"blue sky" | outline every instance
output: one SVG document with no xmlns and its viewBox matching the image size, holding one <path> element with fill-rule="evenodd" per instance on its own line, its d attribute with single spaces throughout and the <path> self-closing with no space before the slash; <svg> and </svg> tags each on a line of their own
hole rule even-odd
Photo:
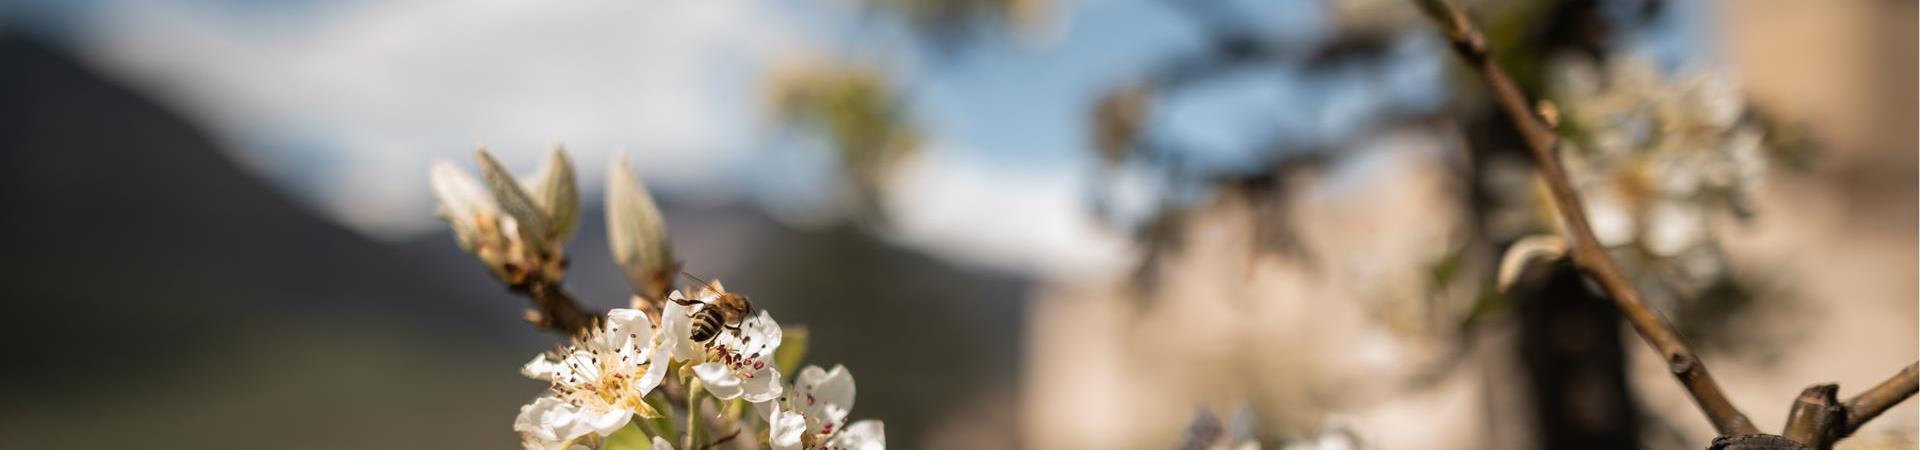
<svg viewBox="0 0 1920 450">
<path fill-rule="evenodd" d="M 719 0 L 692 3 L 655 0 L 437 0 L 320 2 L 301 0 L 14 0 L 0 4 L 0 22 L 57 38 L 92 62 L 184 111 L 208 127 L 242 164 L 275 181 L 326 215 L 377 238 L 403 238 L 437 227 L 423 175 L 431 159 L 467 160 L 473 147 L 487 145 L 512 166 L 529 168 L 552 144 L 565 143 L 581 165 L 588 193 L 597 191 L 601 164 L 617 151 L 633 154 L 639 172 L 662 194 L 709 201 L 755 199 L 779 214 L 820 206 L 831 196 L 832 167 L 766 121 L 759 78 L 782 61 L 813 59 L 870 60 L 898 76 L 928 143 L 918 177 L 934 180 L 899 190 L 942 199 L 898 199 L 910 217 L 902 241 L 934 248 L 1003 248 L 1011 254 L 982 256 L 991 264 L 1035 259 L 1020 232 L 949 210 L 979 205 L 1025 204 L 1021 215 L 1046 224 L 1063 252 L 1078 246 L 1118 247 L 1086 220 L 1083 201 L 1093 167 L 1086 118 L 1098 95 L 1177 55 L 1203 48 L 1202 29 L 1160 0 L 1081 0 L 1056 3 L 1046 27 L 1034 34 L 985 36 L 951 53 L 932 52 L 895 22 L 858 13 L 845 1 Z M 1160 135 L 1188 145 L 1188 162 L 1206 168 L 1245 167 L 1262 159 L 1272 142 L 1295 148 L 1337 144 L 1362 135 L 1386 112 L 1437 109 L 1446 99 L 1447 56 L 1439 42 L 1419 32 L 1395 40 L 1386 62 L 1307 72 L 1283 62 L 1241 71 L 1163 98 L 1153 120 Z M 1328 33 L 1329 14 L 1318 0 L 1225 0 L 1240 21 L 1270 38 L 1307 46 Z M 1631 45 L 1670 64 L 1699 55 L 1701 5 L 1670 1 L 1683 13 L 1630 39 Z M 744 186 L 729 180 L 766 179 Z"/>
</svg>

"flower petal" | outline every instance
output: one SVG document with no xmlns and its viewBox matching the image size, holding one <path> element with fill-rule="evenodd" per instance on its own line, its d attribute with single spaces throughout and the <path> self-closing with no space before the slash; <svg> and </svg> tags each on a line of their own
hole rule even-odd
<svg viewBox="0 0 1920 450">
<path fill-rule="evenodd" d="M 884 428 L 882 422 L 877 420 L 864 420 L 852 424 L 838 433 L 828 441 L 828 447 L 836 449 L 867 450 L 884 450 L 885 446 Z"/>
<path fill-rule="evenodd" d="M 836 365 L 832 370 L 823 370 L 816 366 L 807 366 L 796 376 L 794 386 L 794 404 L 808 415 L 833 423 L 842 423 L 854 405 L 855 389 L 853 377 L 842 365 Z"/>
<path fill-rule="evenodd" d="M 644 312 L 634 309 L 616 308 L 608 311 L 605 328 L 605 344 L 616 353 L 633 359 L 632 363 L 639 364 L 653 350 L 654 328 L 651 320 Z"/>
<path fill-rule="evenodd" d="M 521 368 L 521 374 L 532 379 L 546 381 L 552 381 L 556 372 L 561 366 L 556 363 L 545 354 L 538 354 Z"/>
<path fill-rule="evenodd" d="M 568 439 L 574 436 L 568 436 L 579 415 L 578 410 L 572 405 L 551 396 L 542 396 L 531 403 L 522 406 L 513 426 L 513 430 L 529 437 L 543 441 L 558 441 Z"/>
<path fill-rule="evenodd" d="M 628 424 L 634 412 L 629 409 L 614 408 L 600 411 L 595 411 L 590 409 L 582 411 L 581 422 L 582 428 L 576 431 L 590 432 L 599 436 L 607 436 Z"/>
<path fill-rule="evenodd" d="M 691 329 L 692 323 L 690 317 L 692 306 L 683 305 L 673 300 L 688 300 L 680 291 L 674 291 L 669 296 L 662 313 L 662 325 L 657 344 L 660 348 L 668 352 L 675 359 L 686 361 L 691 361 L 699 355 L 695 344 L 691 339 Z"/>
<path fill-rule="evenodd" d="M 608 335 L 619 338 L 642 337 L 650 337 L 653 333 L 652 323 L 642 311 L 624 308 L 616 308 L 608 311 L 605 327 Z M 616 342 L 626 342 L 622 339 L 616 339 Z"/>
<path fill-rule="evenodd" d="M 644 396 L 662 382 L 669 364 L 669 352 L 656 350 L 650 353 L 646 369 L 634 382 L 634 389 L 638 391 L 638 395 Z"/>
<path fill-rule="evenodd" d="M 522 440 L 523 448 L 527 450 L 576 450 L 578 449 L 591 450 L 589 447 L 578 444 L 571 440 L 546 440 L 531 436 L 522 435 Z"/>
<path fill-rule="evenodd" d="M 783 331 L 766 310 L 760 310 L 759 314 L 744 321 L 741 325 L 740 334 L 748 338 L 749 347 L 740 349 L 742 356 L 757 358 L 772 362 L 772 354 L 780 346 L 783 335 Z"/>
<path fill-rule="evenodd" d="M 1589 219 L 1590 225 L 1598 240 L 1605 246 L 1614 247 L 1630 243 L 1634 236 L 1633 219 L 1623 200 L 1603 189 L 1591 189 L 1582 192 Z"/>
<path fill-rule="evenodd" d="M 802 434 L 807 431 L 806 418 L 795 412 L 781 410 L 779 406 L 775 405 L 772 413 L 768 419 L 769 444 L 775 449 L 784 450 L 796 449 L 800 447 Z"/>
<path fill-rule="evenodd" d="M 717 362 L 708 362 L 694 366 L 695 375 L 705 384 L 708 391 L 716 397 L 722 400 L 730 400 L 741 396 L 743 380 L 725 365 Z"/>
<path fill-rule="evenodd" d="M 742 384 L 743 398 L 752 403 L 765 403 L 780 397 L 784 389 L 780 382 L 779 372 L 769 364 L 751 373 L 750 377 Z"/>
<path fill-rule="evenodd" d="M 658 436 L 653 437 L 650 450 L 674 450 L 674 448 L 670 442 Z"/>
<path fill-rule="evenodd" d="M 1646 220 L 1648 229 L 1644 238 L 1647 249 L 1656 255 L 1663 257 L 1671 257 L 1705 241 L 1706 237 L 1704 213 L 1697 206 L 1676 200 L 1660 200 L 1652 207 Z"/>
</svg>

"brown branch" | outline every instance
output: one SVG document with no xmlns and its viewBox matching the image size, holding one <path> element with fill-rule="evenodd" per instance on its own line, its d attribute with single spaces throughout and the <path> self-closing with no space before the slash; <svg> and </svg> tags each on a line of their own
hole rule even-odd
<svg viewBox="0 0 1920 450">
<path fill-rule="evenodd" d="M 1836 384 L 1827 383 L 1814 385 L 1805 389 L 1791 407 L 1788 419 L 1781 436 L 1815 449 L 1828 449 L 1839 437 L 1835 432 L 1838 426 L 1846 421 L 1846 410 L 1836 398 L 1838 388 Z"/>
<path fill-rule="evenodd" d="M 1811 448 L 1801 443 L 1777 435 L 1757 434 L 1726 436 L 1717 437 L 1713 440 L 1708 450 L 1811 450 Z"/>
<path fill-rule="evenodd" d="M 1915 395 L 1917 387 L 1920 387 L 1920 361 L 1907 366 L 1890 378 L 1846 401 L 1845 406 L 1846 419 L 1843 428 L 1837 431 L 1839 437 L 1849 436 L 1867 422 L 1894 406 Z"/>
<path fill-rule="evenodd" d="M 1573 237 L 1572 262 L 1601 286 L 1640 336 L 1667 361 L 1671 373 L 1678 379 L 1721 435 L 1753 434 L 1758 432 L 1749 419 L 1736 408 L 1671 325 L 1649 308 L 1594 235 L 1579 197 L 1569 182 L 1558 156 L 1558 136 L 1551 126 L 1537 115 L 1518 86 L 1498 65 L 1490 53 L 1485 37 L 1458 7 L 1447 0 L 1414 0 L 1416 4 L 1428 12 L 1447 35 L 1457 55 L 1480 75 L 1494 99 L 1522 136 L 1551 192 L 1555 204 Z"/>
<path fill-rule="evenodd" d="M 526 319 L 535 326 L 568 335 L 576 334 L 597 323 L 602 319 L 602 315 L 582 309 L 561 283 L 556 280 L 547 280 L 536 277 L 529 277 L 526 281 L 510 286 L 510 290 L 528 296 L 535 308 L 528 310 Z"/>
<path fill-rule="evenodd" d="M 701 447 L 700 450 L 706 450 L 715 448 L 734 439 L 740 435 L 741 430 L 736 427 L 731 433 L 713 442 L 707 444 Z"/>
</svg>

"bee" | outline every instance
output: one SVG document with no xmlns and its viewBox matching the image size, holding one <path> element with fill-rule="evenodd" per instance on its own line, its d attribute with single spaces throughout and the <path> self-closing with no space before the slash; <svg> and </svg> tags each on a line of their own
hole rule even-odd
<svg viewBox="0 0 1920 450">
<path fill-rule="evenodd" d="M 726 292 L 720 283 L 707 281 L 683 272 L 684 275 L 700 283 L 704 289 L 709 290 L 716 294 L 709 301 L 681 298 L 671 299 L 677 304 L 685 306 L 703 305 L 704 307 L 694 309 L 688 316 L 692 319 L 691 340 L 704 343 L 719 335 L 722 329 L 738 331 L 742 322 L 747 319 L 753 308 L 751 301 L 745 295 Z"/>
</svg>

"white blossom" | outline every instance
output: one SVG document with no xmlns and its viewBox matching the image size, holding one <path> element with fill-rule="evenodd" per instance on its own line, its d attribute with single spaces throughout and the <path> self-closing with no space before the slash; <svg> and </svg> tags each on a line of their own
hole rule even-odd
<svg viewBox="0 0 1920 450">
<path fill-rule="evenodd" d="M 575 433 L 583 428 L 578 407 L 552 396 L 544 396 L 527 405 L 523 405 L 514 425 L 514 430 L 520 433 L 524 449 L 533 450 L 568 450 L 591 449 L 597 435 L 590 435 L 583 431 Z"/>
<path fill-rule="evenodd" d="M 855 386 L 851 373 L 837 364 L 832 370 L 824 370 L 816 366 L 807 366 L 795 376 L 793 388 L 789 394 L 763 406 L 769 425 L 769 444 L 777 450 L 807 449 L 843 449 L 884 450 L 885 443 L 883 422 L 868 419 L 846 426 L 846 420 L 854 404 Z"/>
<path fill-rule="evenodd" d="M 782 338 L 782 331 L 768 312 L 762 310 L 758 315 L 743 321 L 738 330 L 725 330 L 704 345 L 705 360 L 692 368 L 712 395 L 723 400 L 742 398 L 754 403 L 763 403 L 777 398 L 783 391 L 773 355 Z"/>
<path fill-rule="evenodd" d="M 522 368 L 522 373 L 532 378 L 550 381 L 552 392 L 523 407 L 515 426 L 532 448 L 564 448 L 560 447 L 535 447 L 532 443 L 559 444 L 589 436 L 595 439 L 606 436 L 626 425 L 635 413 L 654 413 L 642 399 L 664 379 L 667 363 L 665 354 L 655 350 L 653 326 L 641 310 L 615 309 L 608 313 L 605 325 L 575 338 L 569 346 L 534 358 Z"/>
<path fill-rule="evenodd" d="M 706 342 L 695 342 L 691 339 L 692 317 L 717 298 L 723 290 L 716 279 L 714 288 L 698 290 L 693 298 L 698 304 L 681 305 L 690 298 L 678 290 L 671 293 L 662 314 L 661 352 L 688 362 L 709 393 L 722 400 L 743 398 L 753 403 L 763 403 L 778 397 L 783 390 L 773 354 L 782 342 L 782 330 L 769 313 L 763 310 L 738 324 L 738 329 L 725 329 Z"/>
<path fill-rule="evenodd" d="M 1579 62 L 1561 64 L 1555 91 L 1570 138 L 1561 148 L 1569 180 L 1580 193 L 1595 235 L 1606 247 L 1635 247 L 1659 263 L 1711 246 L 1709 219 L 1716 208 L 1736 206 L 1764 174 L 1766 163 L 1763 134 L 1758 126 L 1742 123 L 1746 108 L 1738 82 L 1721 72 L 1704 71 L 1667 75 L 1647 60 L 1629 57 L 1611 59 L 1603 69 Z"/>
</svg>

